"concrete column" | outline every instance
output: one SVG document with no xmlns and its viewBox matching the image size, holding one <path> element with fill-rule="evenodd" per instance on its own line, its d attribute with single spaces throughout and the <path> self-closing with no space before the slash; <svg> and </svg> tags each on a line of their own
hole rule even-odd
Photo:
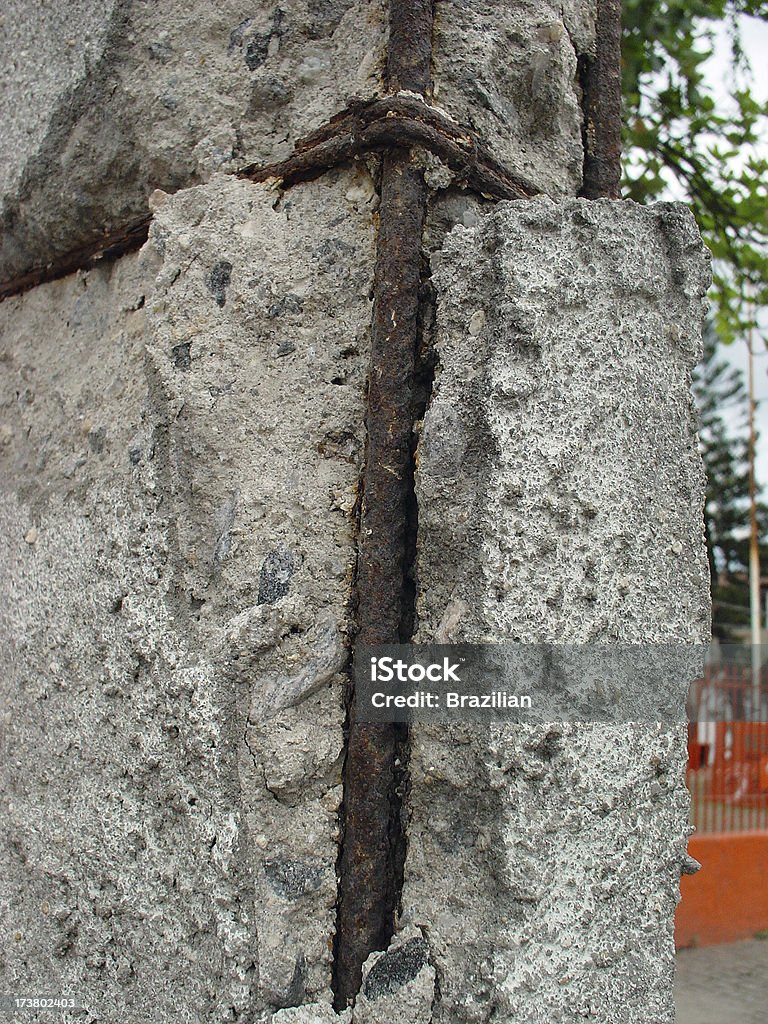
<svg viewBox="0 0 768 1024">
<path fill-rule="evenodd" d="M 366 959 L 355 1005 L 334 1012 L 334 962 L 343 838 L 352 653 L 359 620 L 360 509 L 371 424 L 371 334 L 380 246 L 382 151 L 397 145 L 402 165 L 418 169 L 425 228 L 408 249 L 417 263 L 413 448 L 402 518 L 405 619 L 415 641 L 696 642 L 707 638 L 708 595 L 702 531 L 702 481 L 687 387 L 697 352 L 707 265 L 692 219 L 682 207 L 579 200 L 584 162 L 583 83 L 595 51 L 595 3 L 485 5 L 439 0 L 431 29 L 431 83 L 391 100 L 390 21 L 404 6 L 371 1 L 47 4 L 13 0 L 4 16 L 4 100 L 0 336 L 2 858 L 0 914 L 8 941 L 0 971 L 0 995 L 78 997 L 83 1022 L 241 1021 L 268 1024 L 594 1020 L 671 1022 L 672 919 L 687 836 L 683 735 L 669 727 L 573 725 L 496 728 L 415 726 L 402 749 L 392 810 L 403 830 L 388 939 Z"/>
</svg>

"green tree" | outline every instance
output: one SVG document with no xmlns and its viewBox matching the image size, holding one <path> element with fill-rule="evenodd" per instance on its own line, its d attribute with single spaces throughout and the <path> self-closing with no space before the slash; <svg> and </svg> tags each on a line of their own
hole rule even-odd
<svg viewBox="0 0 768 1024">
<path fill-rule="evenodd" d="M 768 3 L 757 0 L 623 0 L 622 77 L 624 113 L 624 194 L 640 203 L 677 197 L 689 203 L 713 257 L 712 317 L 705 332 L 705 354 L 694 380 L 701 447 L 708 478 L 705 521 L 712 585 L 714 635 L 727 642 L 738 638 L 735 631 L 749 626 L 749 454 L 746 433 L 733 428 L 728 408 L 747 411 L 747 397 L 742 375 L 724 361 L 718 345 L 744 337 L 758 310 L 768 304 L 768 108 L 756 102 L 750 91 L 751 73 L 740 40 L 744 14 L 768 22 Z M 718 32 L 730 40 L 730 74 L 726 82 L 714 83 L 705 68 Z M 764 505 L 759 507 L 760 538 L 768 519 Z M 768 564 L 768 548 L 761 542 L 761 565 Z"/>
<path fill-rule="evenodd" d="M 624 194 L 642 203 L 672 196 L 689 202 L 714 260 L 714 317 L 718 335 L 726 343 L 742 335 L 753 309 L 768 305 L 768 162 L 759 145 L 765 138 L 767 107 L 756 102 L 750 92 L 751 75 L 741 43 L 740 15 L 748 15 L 768 21 L 768 3 L 755 0 L 624 0 L 623 10 Z M 728 102 L 719 102 L 702 66 L 712 53 L 716 29 L 725 27 L 731 44 L 731 71 Z"/>
<path fill-rule="evenodd" d="M 749 556 L 749 445 L 746 429 L 748 398 L 742 374 L 722 358 L 718 337 L 712 322 L 708 320 L 704 334 L 704 356 L 694 375 L 694 394 L 698 415 L 699 440 L 707 477 L 705 516 L 706 541 L 712 584 L 713 610 L 713 634 L 726 643 L 739 639 L 735 630 L 747 628 L 750 622 L 748 574 Z M 768 520 L 768 508 L 760 502 L 757 509 L 761 536 L 765 535 L 763 526 Z M 762 542 L 760 554 L 763 567 L 768 563 L 768 547 Z"/>
</svg>

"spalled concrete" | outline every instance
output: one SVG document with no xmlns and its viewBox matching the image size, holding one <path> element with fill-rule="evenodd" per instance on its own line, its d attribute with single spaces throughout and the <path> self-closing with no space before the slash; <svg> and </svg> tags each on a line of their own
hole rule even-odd
<svg viewBox="0 0 768 1024">
<path fill-rule="evenodd" d="M 436 5 L 434 48 L 435 101 L 460 122 L 468 125 L 490 144 L 495 156 L 535 183 L 543 191 L 556 197 L 576 194 L 580 188 L 583 157 L 580 121 L 581 92 L 577 74 L 577 58 L 594 50 L 594 0 L 576 0 L 567 4 L 531 2 L 490 5 L 474 0 L 440 0 Z"/>
<path fill-rule="evenodd" d="M 99 5 L 83 0 L 41 4 L 12 0 L 3 13 L 0 56 L 7 127 L 0 145 L 2 216 L 0 280 L 9 279 L 38 263 L 47 263 L 104 230 L 111 230 L 145 215 L 147 196 L 156 188 L 173 191 L 252 162 L 267 162 L 287 156 L 297 139 L 327 119 L 353 96 L 369 98 L 380 92 L 384 58 L 385 16 L 379 0 L 288 0 L 282 3 L 224 0 L 220 3 L 134 3 L 118 0 Z"/>
<path fill-rule="evenodd" d="M 6 992 L 64 992 L 82 996 L 91 1020 L 250 1020 L 273 1009 L 329 998 L 344 712 L 340 687 L 354 551 L 354 506 L 360 467 L 372 265 L 372 186 L 365 177 L 346 174 L 295 189 L 289 197 L 226 177 L 169 199 L 160 207 L 150 242 L 140 256 L 47 286 L 3 305 L 3 655 L 3 851 L 2 920 L 10 942 L 2 978 Z"/>
<path fill-rule="evenodd" d="M 0 920 L 8 940 L 0 968 L 0 993 L 79 996 L 87 1024 L 244 1021 L 248 1024 L 545 1024 L 593 1018 L 611 1024 L 671 1022 L 672 918 L 686 848 L 685 736 L 666 726 L 413 727 L 405 800 L 407 853 L 401 911 L 389 946 L 368 956 L 355 1006 L 334 1014 L 332 982 L 345 747 L 343 694 L 354 633 L 357 509 L 364 466 L 379 173 L 375 154 L 286 190 L 236 179 L 231 172 L 246 163 L 276 160 L 355 97 L 370 98 L 383 91 L 387 9 L 380 0 L 320 0 L 206 4 L 10 2 L 1 17 L 6 54 L 1 280 L 55 259 L 97 234 L 153 212 L 149 241 L 142 252 L 33 290 L 0 306 L 0 580 L 2 862 Z M 433 264 L 419 290 L 422 369 L 439 360 L 423 423 L 417 425 L 415 573 L 417 641 L 695 642 L 707 639 L 708 597 L 702 530 L 702 473 L 695 447 L 688 377 L 696 359 L 707 266 L 691 217 L 680 207 L 576 201 L 583 159 L 577 59 L 594 51 L 594 0 L 488 5 L 437 0 L 434 33 L 434 102 L 477 133 L 495 155 L 555 198 L 491 205 L 430 155 L 414 154 L 430 190 L 423 245 Z"/>
<path fill-rule="evenodd" d="M 539 642 L 704 643 L 708 638 L 708 580 L 702 536 L 703 475 L 695 441 L 689 374 L 699 355 L 702 297 L 709 281 L 708 263 L 690 214 L 683 207 L 539 200 L 498 206 L 471 229 L 457 226 L 433 260 L 438 368 L 419 448 L 418 640 Z M 414 726 L 411 738 L 411 789 L 403 921 L 427 935 L 441 995 L 432 1020 L 543 1022 L 592 1018 L 607 1022 L 672 1022 L 673 920 L 688 831 L 684 734 L 670 727 L 555 725 L 550 727 Z"/>
</svg>

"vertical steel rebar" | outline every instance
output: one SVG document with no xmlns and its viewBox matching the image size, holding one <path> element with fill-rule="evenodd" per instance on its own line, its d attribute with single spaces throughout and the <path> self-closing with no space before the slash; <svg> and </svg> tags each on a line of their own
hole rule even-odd
<svg viewBox="0 0 768 1024">
<path fill-rule="evenodd" d="M 366 425 L 367 429 L 366 463 L 363 478 L 356 586 L 357 626 L 355 661 L 362 646 L 408 642 L 402 626 L 409 618 L 406 606 L 406 534 L 413 488 L 412 444 L 422 236 L 426 207 L 426 192 L 422 171 L 412 162 L 409 150 L 395 147 L 383 157 Z M 335 1008 L 344 1009 L 359 991 L 363 964 L 372 951 L 386 949 L 393 932 L 396 907 L 402 882 L 404 839 L 402 832 L 399 753 L 403 753 L 405 739 L 402 725 L 365 723 L 358 720 L 353 675 L 348 701 L 348 731 L 344 778 L 343 826 L 334 967 Z M 428 96 L 431 84 L 432 0 L 391 0 L 387 84 L 390 93 L 407 89 Z"/>
<path fill-rule="evenodd" d="M 584 166 L 581 196 L 588 199 L 607 198 L 619 198 L 621 171 L 621 0 L 597 0 L 596 49 L 594 57 L 579 57 L 581 86 L 583 93 L 583 124 Z"/>
</svg>

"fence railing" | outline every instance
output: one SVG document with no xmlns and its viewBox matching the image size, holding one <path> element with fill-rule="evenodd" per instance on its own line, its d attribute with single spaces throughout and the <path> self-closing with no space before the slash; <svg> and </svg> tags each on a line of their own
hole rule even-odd
<svg viewBox="0 0 768 1024">
<path fill-rule="evenodd" d="M 768 830 L 768 674 L 766 668 L 753 676 L 752 668 L 729 664 L 707 667 L 704 676 L 691 685 L 688 698 L 688 766 L 687 779 L 692 799 L 691 820 L 699 833 Z"/>
</svg>

